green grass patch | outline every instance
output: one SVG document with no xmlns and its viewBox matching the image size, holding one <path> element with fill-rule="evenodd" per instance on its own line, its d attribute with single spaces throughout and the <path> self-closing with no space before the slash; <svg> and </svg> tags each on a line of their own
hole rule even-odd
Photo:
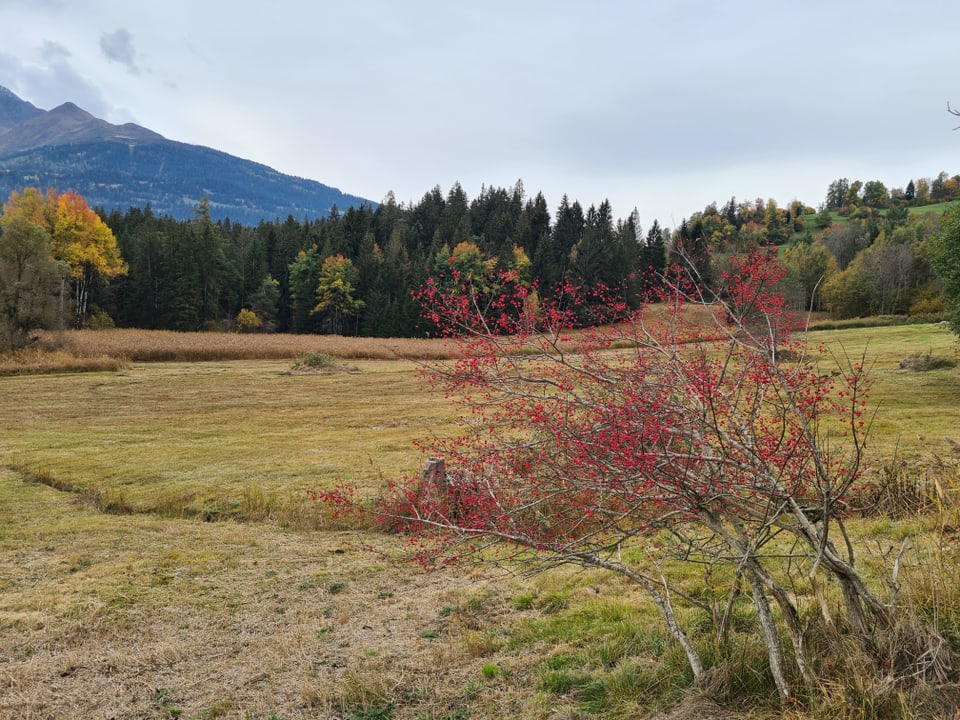
<svg viewBox="0 0 960 720">
<path fill-rule="evenodd" d="M 858 362 L 862 359 L 866 362 L 872 382 L 870 401 L 876 412 L 867 449 L 867 464 L 878 471 L 896 456 L 911 459 L 918 458 L 933 462 L 934 457 L 952 454 L 951 441 L 960 441 L 960 406 L 955 401 L 960 395 L 960 367 L 948 367 L 932 372 L 915 372 L 904 370 L 901 365 L 905 358 L 920 354 L 955 359 L 958 352 L 958 338 L 941 324 L 908 325 L 811 331 L 808 336 L 811 343 L 824 344 L 840 363 L 845 357 Z M 832 372 L 831 360 L 826 359 L 822 366 L 825 373 Z"/>
<path fill-rule="evenodd" d="M 558 698 L 569 697 L 582 712 L 607 715 L 616 707 L 615 717 L 625 717 L 638 708 L 648 711 L 674 703 L 688 689 L 693 679 L 682 651 L 663 628 L 652 607 L 627 601 L 581 599 L 562 612 L 543 619 L 521 623 L 510 642 L 514 649 L 530 646 L 543 648 L 546 655 L 537 672 L 537 689 Z"/>
<path fill-rule="evenodd" d="M 928 205 L 912 207 L 908 209 L 909 214 L 934 214 L 941 215 L 957 204 L 954 200 L 949 202 L 937 203 Z"/>
</svg>

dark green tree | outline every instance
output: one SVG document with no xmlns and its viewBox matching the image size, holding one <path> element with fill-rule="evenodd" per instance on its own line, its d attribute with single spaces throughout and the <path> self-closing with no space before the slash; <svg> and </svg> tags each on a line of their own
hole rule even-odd
<svg viewBox="0 0 960 720">
<path fill-rule="evenodd" d="M 558 208 L 548 255 L 535 262 L 535 270 L 538 272 L 545 292 L 549 292 L 552 287 L 564 278 L 571 262 L 571 253 L 582 238 L 585 230 L 586 222 L 581 205 L 576 201 L 570 204 L 568 197 L 564 195 Z"/>
<path fill-rule="evenodd" d="M 165 240 L 164 227 L 169 223 L 157 219 L 150 213 L 143 213 L 132 208 L 125 218 L 112 215 L 107 221 L 116 236 L 121 255 L 128 260 L 129 270 L 127 276 L 116 279 L 114 299 L 116 305 L 114 318 L 118 326 L 160 330 L 160 289 L 170 278 L 164 259 L 165 253 Z"/>
<path fill-rule="evenodd" d="M 446 203 L 439 185 L 424 195 L 422 199 L 412 208 L 409 225 L 410 231 L 408 238 L 408 251 L 412 256 L 418 252 L 426 256 L 431 256 L 444 244 L 440 238 L 439 227 Z"/>
<path fill-rule="evenodd" d="M 666 267 L 667 257 L 667 236 L 659 222 L 655 219 L 646 233 L 644 240 L 639 271 L 643 281 L 642 289 L 646 291 L 660 285 L 659 279 L 662 275 Z"/>
<path fill-rule="evenodd" d="M 196 268 L 197 294 L 200 305 L 198 309 L 201 327 L 231 317 L 231 298 L 233 282 L 225 252 L 226 243 L 220 227 L 212 222 L 209 211 L 209 202 L 207 198 L 203 198 L 198 206 L 192 226 L 192 258 Z"/>
<path fill-rule="evenodd" d="M 249 302 L 250 309 L 262 322 L 261 330 L 265 332 L 274 332 L 276 328 L 278 302 L 280 297 L 279 282 L 268 274 L 263 278 L 259 287 L 250 297 Z"/>
<path fill-rule="evenodd" d="M 512 260 L 513 247 L 517 244 L 518 225 L 523 208 L 522 203 L 522 183 L 519 188 L 515 188 L 511 191 L 503 188 L 485 187 L 478 198 L 471 202 L 469 210 L 469 222 L 471 238 L 488 255 L 496 257 L 501 268 L 507 268 Z"/>
<path fill-rule="evenodd" d="M 551 231 L 551 216 L 545 199 L 542 193 L 538 193 L 535 197 L 526 202 L 518 222 L 517 239 L 517 244 L 522 247 L 530 258 L 534 258 L 537 253 L 539 246 L 549 238 Z"/>
<path fill-rule="evenodd" d="M 839 210 L 845 207 L 847 196 L 850 186 L 848 178 L 841 178 L 829 184 L 825 201 L 825 207 L 829 210 Z"/>
<path fill-rule="evenodd" d="M 941 280 L 944 294 L 950 316 L 951 327 L 955 334 L 960 335 L 960 203 L 951 207 L 944 219 L 940 232 L 933 241 L 930 256 L 932 267 Z"/>
<path fill-rule="evenodd" d="M 730 225 L 738 229 L 742 223 L 742 219 L 739 213 L 739 209 L 735 197 L 731 197 L 727 204 L 726 203 L 721 211 L 723 216 Z"/>
<path fill-rule="evenodd" d="M 205 282 L 197 263 L 195 227 L 187 224 L 177 224 L 164 246 L 163 265 L 167 268 L 169 280 L 159 288 L 158 303 L 161 310 L 160 327 L 181 331 L 196 331 L 202 329 L 204 318 L 202 313 L 203 307 L 202 287 Z"/>
<path fill-rule="evenodd" d="M 447 244 L 452 248 L 460 242 L 470 239 L 469 212 L 469 200 L 459 181 L 453 185 L 448 194 L 441 213 L 439 225 L 439 237 L 441 244 Z"/>
<path fill-rule="evenodd" d="M 570 270 L 580 283 L 588 287 L 603 284 L 609 287 L 617 287 L 626 275 L 625 260 L 622 249 L 615 244 L 612 210 L 609 202 L 605 200 L 599 207 L 592 206 L 588 209 L 582 234 L 570 255 Z"/>
<path fill-rule="evenodd" d="M 312 312 L 316 304 L 316 290 L 319 280 L 321 261 L 317 248 L 314 246 L 305 251 L 301 251 L 289 267 L 289 286 L 292 320 L 292 331 L 298 333 L 307 333 L 316 329 L 316 319 Z"/>
<path fill-rule="evenodd" d="M 691 269 L 691 275 L 700 285 L 707 286 L 712 282 L 713 275 L 710 251 L 707 239 L 703 232 L 703 223 L 699 218 L 690 223 L 683 219 L 669 248 L 669 264 Z"/>
<path fill-rule="evenodd" d="M 407 251 L 405 235 L 406 231 L 405 222 L 401 219 L 396 225 L 384 248 L 374 244 L 370 258 L 366 260 L 365 277 L 363 292 L 364 306 L 360 325 L 361 333 L 366 336 L 389 337 L 409 336 L 415 334 L 418 315 L 410 290 L 420 284 L 420 280 L 411 262 Z"/>
</svg>

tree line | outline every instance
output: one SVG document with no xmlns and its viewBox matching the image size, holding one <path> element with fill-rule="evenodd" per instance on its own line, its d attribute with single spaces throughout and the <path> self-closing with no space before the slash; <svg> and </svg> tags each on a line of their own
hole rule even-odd
<svg viewBox="0 0 960 720">
<path fill-rule="evenodd" d="M 700 274 L 709 281 L 728 270 L 731 260 L 751 249 L 766 246 L 778 246 L 778 259 L 787 272 L 779 287 L 794 310 L 824 311 L 837 319 L 889 314 L 934 316 L 946 310 L 953 296 L 943 282 L 951 262 L 960 262 L 960 258 L 950 259 L 946 253 L 943 203 L 960 200 L 960 175 L 950 176 L 943 172 L 933 179 L 911 179 L 904 188 L 887 188 L 882 182 L 839 179 L 829 185 L 824 201 L 815 209 L 797 201 L 782 209 L 773 199 L 738 202 L 734 197 L 720 208 L 713 202 L 683 221 L 673 237 L 701 259 Z"/>
<path fill-rule="evenodd" d="M 670 233 L 655 222 L 643 233 L 634 211 L 626 220 L 615 219 L 609 201 L 586 209 L 565 197 L 553 214 L 542 194 L 527 198 L 520 182 L 511 188 L 486 188 L 471 201 L 458 183 L 445 194 L 436 186 L 417 203 L 401 205 L 390 195 L 375 208 L 362 204 L 317 220 L 288 218 L 249 227 L 228 221 L 213 222 L 203 202 L 193 220 L 180 222 L 153 215 L 148 207 L 103 215 L 130 269 L 127 275 L 100 287 L 99 306 L 118 326 L 181 330 L 196 330 L 235 327 L 265 331 L 383 336 L 411 336 L 426 333 L 413 292 L 428 279 L 458 270 L 469 275 L 521 270 L 525 279 L 548 289 L 571 277 L 581 284 L 620 287 L 633 282 L 647 269 L 663 270 Z"/>
<path fill-rule="evenodd" d="M 933 179 L 910 180 L 905 189 L 887 189 L 882 183 L 836 180 L 817 210 L 798 201 L 781 208 L 773 199 L 712 204 L 684 219 L 676 229 L 661 227 L 658 221 L 642 229 L 636 209 L 624 219 L 616 218 L 609 200 L 586 208 L 565 196 L 552 211 L 541 192 L 530 198 L 519 181 L 511 188 L 486 187 L 472 200 L 458 183 L 445 194 L 438 185 L 416 202 L 402 204 L 389 194 L 381 204 L 330 210 L 328 217 L 263 221 L 255 226 L 212 219 L 205 199 L 188 222 L 155 215 L 149 207 L 93 213 L 75 193 L 44 195 L 32 188 L 10 196 L 0 228 L 8 236 L 21 219 L 45 232 L 52 265 L 42 272 L 44 293 L 58 296 L 60 325 L 182 330 L 230 330 L 402 337 L 427 334 L 414 293 L 431 277 L 491 278 L 506 271 L 548 296 L 560 283 L 618 288 L 630 302 L 649 290 L 679 251 L 693 259 L 704 284 L 722 276 L 732 259 L 753 249 L 776 246 L 787 273 L 782 286 L 794 309 L 825 310 L 838 317 L 891 313 L 936 313 L 943 309 L 941 276 L 934 258 L 943 213 L 919 211 L 926 204 L 960 198 L 960 177 L 942 173 Z M 108 257 L 69 260 L 65 253 L 67 229 L 70 213 L 84 217 L 72 224 L 101 239 L 74 243 L 75 248 L 109 248 Z M 69 320 L 63 309 L 66 296 L 73 305 Z M 57 211 L 58 204 L 76 205 L 73 211 Z M 16 283 L 4 280 L 6 298 Z M 22 236 L 22 227 L 6 243 Z"/>
</svg>

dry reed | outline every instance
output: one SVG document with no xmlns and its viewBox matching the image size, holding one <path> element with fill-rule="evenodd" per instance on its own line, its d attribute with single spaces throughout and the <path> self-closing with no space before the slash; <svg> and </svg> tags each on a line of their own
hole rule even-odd
<svg viewBox="0 0 960 720">
<path fill-rule="evenodd" d="M 436 359 L 450 357 L 451 349 L 444 340 L 417 338 L 369 338 L 320 335 L 201 333 L 128 329 L 67 331 L 62 337 L 64 348 L 74 355 L 83 358 L 102 356 L 128 359 L 135 362 L 176 362 L 293 359 L 309 353 L 322 353 L 342 359 Z"/>
<path fill-rule="evenodd" d="M 0 376 L 69 372 L 119 371 L 130 366 L 130 360 L 122 355 L 110 356 L 103 354 L 92 354 L 80 356 L 61 350 L 48 350 L 40 348 L 32 348 L 0 356 Z"/>
</svg>

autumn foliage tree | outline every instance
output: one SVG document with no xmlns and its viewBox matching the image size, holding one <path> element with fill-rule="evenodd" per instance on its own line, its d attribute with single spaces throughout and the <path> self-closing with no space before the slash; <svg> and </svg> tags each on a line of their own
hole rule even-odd
<svg viewBox="0 0 960 720">
<path fill-rule="evenodd" d="M 346 321 L 357 314 L 364 306 L 363 301 L 356 299 L 354 286 L 355 272 L 352 261 L 342 255 L 336 255 L 325 258 L 320 268 L 319 279 L 316 289 L 316 305 L 312 312 L 323 318 L 330 333 L 343 335 Z"/>
<path fill-rule="evenodd" d="M 777 288 L 784 271 L 771 255 L 758 252 L 735 259 L 714 290 L 677 261 L 650 303 L 633 312 L 615 294 L 564 286 L 546 302 L 529 304 L 530 287 L 504 282 L 499 296 L 481 306 L 474 286 L 427 284 L 418 295 L 426 313 L 459 347 L 455 362 L 430 366 L 427 377 L 438 389 L 466 405 L 460 434 L 454 439 L 435 438 L 423 446 L 447 468 L 438 476 L 396 482 L 379 502 L 363 508 L 342 488 L 323 495 L 335 507 L 370 513 L 416 538 L 417 557 L 427 563 L 509 560 L 528 570 L 570 564 L 614 572 L 637 584 L 651 598 L 698 679 L 706 673 L 702 633 L 691 628 L 690 616 L 706 618 L 721 657 L 738 607 L 749 604 L 767 652 L 771 677 L 782 704 L 817 692 L 831 664 L 813 643 L 827 637 L 879 677 L 897 667 L 897 677 L 941 679 L 952 673 L 950 649 L 934 632 L 903 622 L 896 606 L 882 601 L 862 577 L 846 527 L 850 492 L 859 479 L 869 423 L 869 381 L 861 363 L 847 363 L 827 373 L 818 364 L 834 361 L 804 341 Z M 711 592 L 692 594 L 684 581 L 691 563 L 710 572 Z M 594 308 L 593 327 L 578 328 L 584 305 Z"/>
<path fill-rule="evenodd" d="M 61 195 L 50 189 L 45 196 L 34 188 L 26 188 L 22 194 L 13 192 L 2 210 L 7 222 L 20 218 L 45 231 L 50 239 L 50 249 L 54 260 L 63 262 L 69 270 L 74 321 L 75 326 L 81 327 L 88 314 L 88 303 L 92 285 L 99 280 L 108 281 L 127 272 L 127 266 L 121 257 L 114 234 L 79 194 L 70 191 Z"/>
<path fill-rule="evenodd" d="M 53 229 L 54 257 L 63 260 L 69 268 L 73 286 L 74 314 L 75 327 L 81 327 L 88 314 L 88 300 L 93 283 L 100 279 L 107 281 L 127 272 L 126 263 L 122 260 L 116 241 L 111 231 L 80 195 L 71 192 L 56 197 Z"/>
</svg>

